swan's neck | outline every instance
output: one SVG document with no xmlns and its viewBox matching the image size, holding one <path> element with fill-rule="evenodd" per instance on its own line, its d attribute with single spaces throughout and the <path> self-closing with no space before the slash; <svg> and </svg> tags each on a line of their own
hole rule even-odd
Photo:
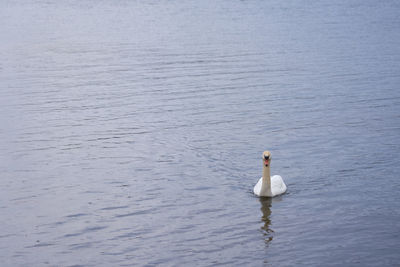
<svg viewBox="0 0 400 267">
<path fill-rule="evenodd" d="M 262 182 L 261 192 L 259 192 L 263 195 L 271 195 L 271 185 L 270 168 L 270 162 L 266 167 L 264 163 L 263 165 Z"/>
</svg>

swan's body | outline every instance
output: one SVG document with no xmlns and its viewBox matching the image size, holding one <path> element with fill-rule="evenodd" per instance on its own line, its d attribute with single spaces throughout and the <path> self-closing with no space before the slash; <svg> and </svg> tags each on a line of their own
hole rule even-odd
<svg viewBox="0 0 400 267">
<path fill-rule="evenodd" d="M 263 183 L 263 177 L 260 178 L 254 188 L 254 194 L 258 195 L 259 196 L 273 197 L 282 194 L 286 192 L 287 188 L 281 176 L 277 175 L 273 175 L 275 176 L 270 177 L 271 181 L 271 188 L 269 192 L 267 186 L 262 187 Z"/>
<path fill-rule="evenodd" d="M 254 192 L 257 196 L 272 197 L 282 194 L 286 192 L 287 188 L 281 176 L 278 175 L 270 176 L 270 169 L 271 155 L 269 151 L 265 151 L 263 154 L 263 175 L 258 181 L 254 188 Z"/>
</svg>

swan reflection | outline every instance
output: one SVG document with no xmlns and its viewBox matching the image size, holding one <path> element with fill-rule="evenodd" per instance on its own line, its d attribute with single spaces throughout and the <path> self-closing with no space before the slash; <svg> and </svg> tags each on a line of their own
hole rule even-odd
<svg viewBox="0 0 400 267">
<path fill-rule="evenodd" d="M 261 208 L 262 214 L 261 221 L 265 223 L 264 224 L 261 228 L 262 231 L 265 239 L 265 242 L 267 245 L 272 241 L 273 237 L 273 233 L 274 231 L 270 228 L 271 222 L 270 218 L 271 212 L 271 208 L 272 198 L 264 197 L 260 197 L 259 200 L 261 204 Z"/>
</svg>

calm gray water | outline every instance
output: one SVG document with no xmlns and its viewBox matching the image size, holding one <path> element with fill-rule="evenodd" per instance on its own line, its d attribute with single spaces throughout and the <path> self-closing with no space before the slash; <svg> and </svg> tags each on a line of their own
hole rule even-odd
<svg viewBox="0 0 400 267">
<path fill-rule="evenodd" d="M 1 0 L 0 8 L 0 257 L 2 266 L 393 266 L 400 265 L 400 5 L 398 1 L 226 1 L 196 1 L 62 0 Z M 273 153 L 272 174 L 280 174 L 288 186 L 287 194 L 273 199 L 258 199 L 251 190 L 261 175 L 262 167 L 261 153 L 268 149 Z"/>
</svg>

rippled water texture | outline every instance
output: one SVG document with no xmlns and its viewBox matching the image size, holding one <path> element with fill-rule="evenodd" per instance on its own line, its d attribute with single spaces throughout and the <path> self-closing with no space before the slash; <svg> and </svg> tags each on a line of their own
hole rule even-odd
<svg viewBox="0 0 400 267">
<path fill-rule="evenodd" d="M 185 1 L 71 0 L 53 1 L 3 0 L 0 4 L 0 256 L 2 266 L 216 266 L 392 266 L 400 263 L 400 159 L 400 7 L 398 1 Z M 252 188 L 262 174 L 261 153 L 267 149 L 272 151 L 272 174 L 280 174 L 288 186 L 287 194 L 273 199 L 259 199 L 252 194 Z"/>
</svg>

